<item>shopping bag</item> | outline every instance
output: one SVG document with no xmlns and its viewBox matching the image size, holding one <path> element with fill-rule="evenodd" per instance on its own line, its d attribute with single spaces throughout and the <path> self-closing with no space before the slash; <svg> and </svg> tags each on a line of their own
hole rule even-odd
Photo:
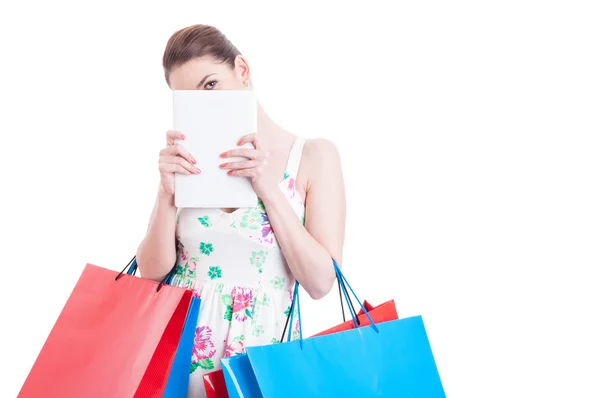
<svg viewBox="0 0 600 398">
<path fill-rule="evenodd" d="M 169 375 L 163 398 L 186 398 L 189 384 L 190 368 L 196 328 L 201 304 L 201 299 L 193 296 L 188 312 L 185 324 L 177 349 Z"/>
<path fill-rule="evenodd" d="M 222 370 L 210 373 L 205 376 L 205 386 L 208 398 L 221 398 L 225 397 L 236 398 L 257 398 L 262 397 L 258 383 L 247 355 L 245 354 L 239 354 L 234 356 L 221 359 Z M 356 324 L 355 325 L 354 320 L 349 320 L 313 336 L 319 336 L 363 326 L 370 325 L 369 320 L 365 314 L 368 313 L 373 321 L 377 323 L 398 319 L 397 311 L 394 300 L 390 300 L 373 308 L 366 300 L 361 307 Z M 286 323 L 286 329 L 292 312 L 291 310 Z M 223 378 L 224 383 L 217 382 L 219 377 Z M 297 297 L 297 289 L 293 297 Z M 293 300 L 292 307 L 297 302 Z M 351 313 L 354 309 L 351 305 Z M 290 326 L 288 332 L 292 331 Z"/>
<path fill-rule="evenodd" d="M 229 398 L 224 377 L 224 372 L 220 369 L 214 371 L 207 373 L 203 375 L 203 380 L 205 388 L 207 398 Z"/>
<path fill-rule="evenodd" d="M 358 327 L 370 326 L 369 319 L 366 314 L 370 314 L 369 315 L 375 324 L 384 322 L 398 319 L 397 310 L 393 299 L 374 307 L 370 306 L 368 302 L 364 302 L 362 307 L 366 310 L 361 309 L 358 314 L 358 319 L 357 321 Z M 339 332 L 351 329 L 355 327 L 353 319 L 316 334 L 311 337 L 315 337 Z"/>
<path fill-rule="evenodd" d="M 87 264 L 52 329 L 19 394 L 18 398 L 51 398 L 162 397 L 182 332 L 192 297 L 191 291 L 134 276 Z"/>
<path fill-rule="evenodd" d="M 195 333 L 201 302 L 199 297 L 193 296 L 187 314 L 185 323 L 169 373 L 167 384 L 162 397 L 165 398 L 186 398 L 189 384 L 190 365 L 194 343 Z M 135 256 L 130 263 L 127 274 L 134 275 L 137 269 L 137 262 Z M 165 279 L 164 283 L 171 285 L 173 281 L 174 272 L 171 272 Z"/>
<path fill-rule="evenodd" d="M 228 357 L 221 359 L 222 371 L 224 378 L 228 397 L 233 398 L 257 398 L 262 397 L 258 383 L 252 369 L 250 362 L 246 354 L 239 354 L 237 355 Z"/>
<path fill-rule="evenodd" d="M 367 312 L 369 326 L 311 338 L 303 340 L 300 320 L 300 339 L 270 346 L 247 347 L 246 352 L 263 397 L 269 398 L 285 396 L 290 398 L 297 397 L 364 397 L 371 396 L 395 398 L 399 397 L 414 398 L 446 398 L 421 315 L 375 324 Z M 336 272 L 359 302 L 358 298 L 337 266 L 334 262 Z M 294 297 L 298 310 L 298 318 L 301 319 L 299 300 Z M 349 303 L 349 297 L 345 293 L 345 298 Z"/>
</svg>

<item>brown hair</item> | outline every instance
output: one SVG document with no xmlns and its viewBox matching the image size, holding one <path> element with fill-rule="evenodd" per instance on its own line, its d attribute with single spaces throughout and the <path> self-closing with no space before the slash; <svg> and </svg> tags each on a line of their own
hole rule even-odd
<svg viewBox="0 0 600 398">
<path fill-rule="evenodd" d="M 233 45 L 219 29 L 208 25 L 198 24 L 183 28 L 175 32 L 170 38 L 166 46 L 163 58 L 163 66 L 167 83 L 169 83 L 169 74 L 173 67 L 179 66 L 192 59 L 208 55 L 223 63 L 228 63 L 233 69 L 236 56 L 241 54 L 239 50 Z"/>
</svg>

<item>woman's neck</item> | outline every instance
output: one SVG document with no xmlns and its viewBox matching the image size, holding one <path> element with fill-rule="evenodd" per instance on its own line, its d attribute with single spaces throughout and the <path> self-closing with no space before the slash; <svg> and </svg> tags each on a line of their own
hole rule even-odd
<svg viewBox="0 0 600 398">
<path fill-rule="evenodd" d="M 291 138 L 293 135 L 274 122 L 266 112 L 260 103 L 258 103 L 257 110 L 257 124 L 258 130 L 257 135 L 263 144 L 264 149 L 274 149 L 286 141 L 286 138 Z"/>
</svg>

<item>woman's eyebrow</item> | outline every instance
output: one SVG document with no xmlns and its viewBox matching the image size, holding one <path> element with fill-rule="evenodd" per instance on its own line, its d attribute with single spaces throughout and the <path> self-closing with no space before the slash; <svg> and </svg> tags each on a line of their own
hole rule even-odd
<svg viewBox="0 0 600 398">
<path fill-rule="evenodd" d="M 200 88 L 204 83 L 207 79 L 207 78 L 216 74 L 217 73 L 211 73 L 213 74 L 209 74 L 205 76 L 204 77 L 198 84 L 196 87 L 196 88 Z"/>
</svg>

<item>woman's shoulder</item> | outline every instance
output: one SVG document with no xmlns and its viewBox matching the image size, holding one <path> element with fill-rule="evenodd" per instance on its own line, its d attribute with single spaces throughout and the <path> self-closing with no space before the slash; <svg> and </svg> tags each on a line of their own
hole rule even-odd
<svg viewBox="0 0 600 398">
<path fill-rule="evenodd" d="M 336 144 L 331 140 L 324 138 L 312 138 L 305 141 L 302 157 L 302 162 L 306 165 L 309 170 L 318 171 L 323 167 L 329 167 L 338 165 L 340 162 L 340 155 Z"/>
<path fill-rule="evenodd" d="M 334 165 L 339 162 L 340 155 L 336 144 L 331 140 L 324 138 L 311 138 L 305 140 L 302 155 L 301 166 L 304 166 L 305 170 L 314 172 L 319 170 L 322 167 Z"/>
<path fill-rule="evenodd" d="M 312 138 L 305 141 L 298 173 L 298 179 L 301 185 L 307 188 L 316 180 L 323 177 L 323 171 L 330 171 L 339 170 L 341 173 L 341 162 L 339 152 L 334 142 L 325 138 Z"/>
</svg>

